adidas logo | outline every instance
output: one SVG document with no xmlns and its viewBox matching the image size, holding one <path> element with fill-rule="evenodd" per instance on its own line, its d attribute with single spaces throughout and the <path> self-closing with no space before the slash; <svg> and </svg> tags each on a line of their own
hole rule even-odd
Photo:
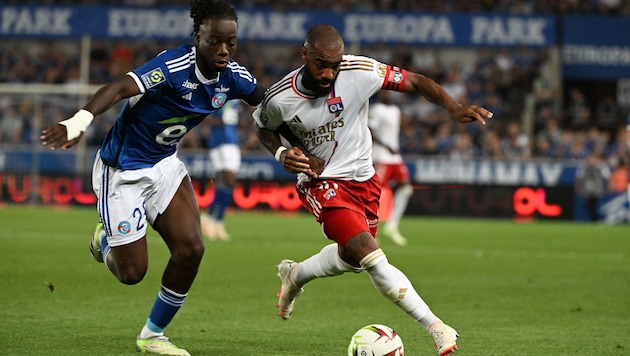
<svg viewBox="0 0 630 356">
<path fill-rule="evenodd" d="M 182 98 L 189 101 L 192 100 L 192 94 L 194 93 L 190 92 L 182 96 Z"/>
<path fill-rule="evenodd" d="M 300 118 L 296 115 L 295 117 L 290 120 L 290 123 L 295 124 L 301 124 L 302 122 Z"/>
</svg>

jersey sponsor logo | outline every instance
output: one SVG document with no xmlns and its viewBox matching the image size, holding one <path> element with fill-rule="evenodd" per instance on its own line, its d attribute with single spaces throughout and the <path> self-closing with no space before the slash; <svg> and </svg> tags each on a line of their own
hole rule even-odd
<svg viewBox="0 0 630 356">
<path fill-rule="evenodd" d="M 158 67 L 148 72 L 141 75 L 141 78 L 146 89 L 152 88 L 153 87 L 165 81 L 166 80 L 161 68 Z"/>
<path fill-rule="evenodd" d="M 328 99 L 327 102 L 329 112 L 333 114 L 339 114 L 344 109 L 341 97 L 333 97 L 335 98 Z"/>
<path fill-rule="evenodd" d="M 197 83 L 193 83 L 187 80 L 186 80 L 182 83 L 182 87 L 188 88 L 194 90 L 198 88 L 199 84 Z"/>
<path fill-rule="evenodd" d="M 174 124 L 183 123 L 191 119 L 194 119 L 199 117 L 203 115 L 201 114 L 194 113 L 181 117 L 175 117 L 164 120 L 157 122 L 160 124 Z"/>
<path fill-rule="evenodd" d="M 225 87 L 221 84 L 219 88 L 215 88 L 215 92 L 224 93 L 229 92 L 230 90 L 230 88 L 227 88 Z"/>
<path fill-rule="evenodd" d="M 131 226 L 130 222 L 126 221 L 120 221 L 118 225 L 118 232 L 124 235 L 129 234 L 131 231 Z"/>
<path fill-rule="evenodd" d="M 220 92 L 220 93 L 215 94 L 213 98 L 212 99 L 212 106 L 217 109 L 223 106 L 227 100 L 227 95 L 224 93 Z"/>
</svg>

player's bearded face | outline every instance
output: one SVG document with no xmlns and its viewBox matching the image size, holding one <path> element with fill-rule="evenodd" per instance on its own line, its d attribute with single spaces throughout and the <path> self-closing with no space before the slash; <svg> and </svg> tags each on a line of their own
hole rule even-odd
<svg viewBox="0 0 630 356">
<path fill-rule="evenodd" d="M 307 66 L 304 72 L 304 77 L 303 82 L 306 88 L 312 91 L 315 95 L 320 96 L 327 96 L 333 86 L 336 79 L 336 73 L 333 78 L 320 77 L 322 76 L 316 77 L 311 71 L 310 66 Z"/>
<path fill-rule="evenodd" d="M 305 61 L 305 67 L 303 83 L 307 89 L 311 90 L 318 96 L 324 96 L 328 94 L 333 87 L 338 75 L 342 58 L 342 50 L 326 51 L 312 50 L 311 52 L 303 51 L 303 58 Z"/>
</svg>

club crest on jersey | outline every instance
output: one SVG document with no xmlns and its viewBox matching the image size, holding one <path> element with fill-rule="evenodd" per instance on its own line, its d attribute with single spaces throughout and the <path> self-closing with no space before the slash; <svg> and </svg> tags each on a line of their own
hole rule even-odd
<svg viewBox="0 0 630 356">
<path fill-rule="evenodd" d="M 165 81 L 165 77 L 161 69 L 159 67 L 141 75 L 141 79 L 146 89 L 152 88 L 153 87 Z"/>
<path fill-rule="evenodd" d="M 121 221 L 118 225 L 118 230 L 121 234 L 125 235 L 131 232 L 131 226 L 130 222 L 126 221 Z"/>
<path fill-rule="evenodd" d="M 212 106 L 217 109 L 223 106 L 227 100 L 227 96 L 225 93 L 221 92 L 220 93 L 216 93 L 212 99 Z"/>
<path fill-rule="evenodd" d="M 328 99 L 327 102 L 328 108 L 330 113 L 335 114 L 339 114 L 344 109 L 341 97 L 333 97 L 335 98 Z"/>
</svg>

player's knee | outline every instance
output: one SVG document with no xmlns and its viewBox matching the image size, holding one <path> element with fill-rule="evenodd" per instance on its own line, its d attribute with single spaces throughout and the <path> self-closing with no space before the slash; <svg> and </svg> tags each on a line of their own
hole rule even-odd
<svg viewBox="0 0 630 356">
<path fill-rule="evenodd" d="M 175 263 L 182 265 L 188 265 L 194 267 L 198 266 L 201 261 L 205 251 L 203 241 L 199 240 L 200 241 L 188 244 L 184 244 L 178 247 L 172 251 L 171 258 Z"/>
<path fill-rule="evenodd" d="M 116 276 L 121 283 L 128 285 L 133 285 L 137 284 L 142 281 L 145 275 L 147 270 L 146 266 L 144 267 L 135 265 L 131 265 L 124 268 L 120 268 L 115 272 Z"/>
</svg>

